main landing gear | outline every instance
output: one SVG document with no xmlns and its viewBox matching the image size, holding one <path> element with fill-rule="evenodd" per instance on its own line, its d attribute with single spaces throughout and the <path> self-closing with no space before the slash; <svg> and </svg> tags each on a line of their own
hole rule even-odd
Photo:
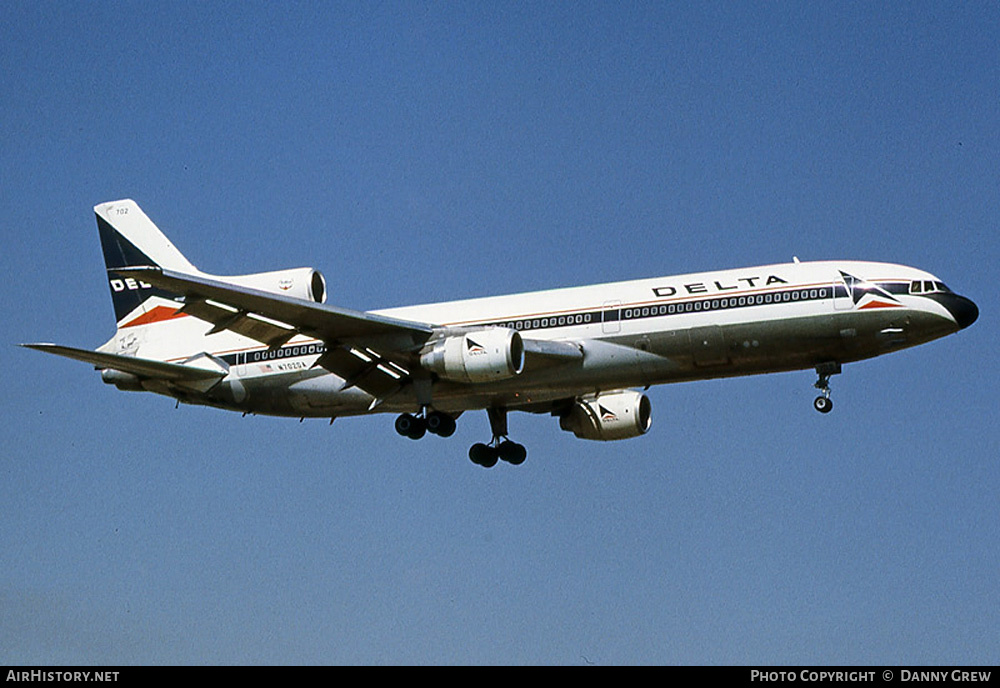
<svg viewBox="0 0 1000 688">
<path fill-rule="evenodd" d="M 831 362 L 818 365 L 816 369 L 819 379 L 813 386 L 822 392 L 821 396 L 816 397 L 813 403 L 814 408 L 819 412 L 825 414 L 833 410 L 833 405 L 829 383 L 830 376 L 841 373 L 841 365 L 836 362 Z"/>
<path fill-rule="evenodd" d="M 395 420 L 395 428 L 397 433 L 415 440 L 422 438 L 428 432 L 443 437 L 450 437 L 456 431 L 456 423 L 453 417 L 442 412 L 435 411 L 418 415 L 404 413 Z"/>
<path fill-rule="evenodd" d="M 493 438 L 490 443 L 476 443 L 469 450 L 469 458 L 477 465 L 488 468 L 493 467 L 501 460 L 514 465 L 521 465 L 526 459 L 527 451 L 525 447 L 507 438 L 507 408 L 488 408 L 488 412 Z M 423 438 L 427 432 L 443 437 L 450 437 L 456 430 L 455 417 L 439 411 L 425 411 L 420 414 L 404 413 L 396 418 L 395 427 L 398 434 L 415 440 Z"/>
<path fill-rule="evenodd" d="M 490 468 L 496 465 L 499 459 L 514 465 L 520 465 L 526 460 L 527 449 L 522 445 L 507 439 L 507 410 L 503 408 L 487 408 L 493 438 L 489 444 L 479 443 L 473 444 L 469 451 L 469 458 L 475 464 L 486 468 Z"/>
</svg>

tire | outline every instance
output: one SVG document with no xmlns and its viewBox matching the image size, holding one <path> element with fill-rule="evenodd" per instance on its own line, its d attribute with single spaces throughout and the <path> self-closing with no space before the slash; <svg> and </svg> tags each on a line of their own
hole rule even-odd
<svg viewBox="0 0 1000 688">
<path fill-rule="evenodd" d="M 498 458 L 498 453 L 494 448 L 482 443 L 476 443 L 470 447 L 469 454 L 469 458 L 475 464 L 487 468 L 491 468 L 496 465 Z"/>
<path fill-rule="evenodd" d="M 523 445 L 510 441 L 504 441 L 498 446 L 497 451 L 500 459 L 512 465 L 520 465 L 525 461 L 527 453 L 526 449 Z"/>
<path fill-rule="evenodd" d="M 415 419 L 415 417 L 410 414 L 403 414 L 398 416 L 395 422 L 394 426 L 397 433 L 403 436 L 409 436 L 412 431 Z"/>
<path fill-rule="evenodd" d="M 450 437 L 456 431 L 456 424 L 454 418 L 442 412 L 432 412 L 426 419 L 427 430 L 433 434 L 443 437 Z"/>
<path fill-rule="evenodd" d="M 422 438 L 426 432 L 427 428 L 426 422 L 421 418 L 412 415 L 408 413 L 398 416 L 395 422 L 395 429 L 397 433 L 415 440 Z"/>
<path fill-rule="evenodd" d="M 829 398 L 822 396 L 815 398 L 813 404 L 815 409 L 819 412 L 825 414 L 833 410 L 833 402 Z"/>
</svg>

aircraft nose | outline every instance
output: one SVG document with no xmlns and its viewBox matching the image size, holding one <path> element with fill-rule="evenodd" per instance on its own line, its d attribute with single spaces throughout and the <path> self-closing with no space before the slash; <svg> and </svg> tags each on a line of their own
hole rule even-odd
<svg viewBox="0 0 1000 688">
<path fill-rule="evenodd" d="M 959 295 L 951 294 L 944 304 L 946 308 L 955 320 L 960 329 L 964 329 L 974 323 L 978 318 L 979 314 L 979 310 L 975 303 L 970 299 Z"/>
</svg>

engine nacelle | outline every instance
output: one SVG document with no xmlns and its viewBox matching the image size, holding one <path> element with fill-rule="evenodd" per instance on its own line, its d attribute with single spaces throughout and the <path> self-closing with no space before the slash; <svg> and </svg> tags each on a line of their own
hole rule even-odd
<svg viewBox="0 0 1000 688">
<path fill-rule="evenodd" d="M 651 425 L 651 403 L 646 395 L 632 390 L 605 393 L 597 397 L 578 398 L 568 413 L 560 417 L 560 427 L 566 431 L 573 432 L 578 438 L 604 441 L 624 439 L 639 436 L 646 433 Z"/>
<path fill-rule="evenodd" d="M 420 356 L 421 366 L 447 380 L 468 383 L 479 383 L 507 379 L 520 373 L 524 363 L 524 346 L 520 335 L 516 330 L 505 328 L 491 328 L 445 338 L 434 343 L 431 349 Z"/>
<path fill-rule="evenodd" d="M 324 277 L 319 271 L 312 268 L 297 268 L 293 269 L 236 276 L 229 276 L 218 278 L 228 283 L 251 288 L 267 292 L 285 295 L 318 303 L 324 303 L 326 299 L 326 286 Z"/>
<path fill-rule="evenodd" d="M 116 386 L 119 390 L 126 391 L 143 391 L 142 382 L 139 377 L 133 374 L 113 369 L 103 369 L 101 372 L 102 381 L 106 384 L 110 384 Z"/>
</svg>

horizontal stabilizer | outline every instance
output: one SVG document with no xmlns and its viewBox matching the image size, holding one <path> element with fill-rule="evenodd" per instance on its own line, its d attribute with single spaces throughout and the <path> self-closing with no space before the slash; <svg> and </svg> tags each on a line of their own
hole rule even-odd
<svg viewBox="0 0 1000 688">
<path fill-rule="evenodd" d="M 21 344 L 21 346 L 89 363 L 101 369 L 111 369 L 133 374 L 140 377 L 176 382 L 195 382 L 222 378 L 227 373 L 217 370 L 211 370 L 167 362 L 88 350 L 46 343 Z"/>
</svg>

